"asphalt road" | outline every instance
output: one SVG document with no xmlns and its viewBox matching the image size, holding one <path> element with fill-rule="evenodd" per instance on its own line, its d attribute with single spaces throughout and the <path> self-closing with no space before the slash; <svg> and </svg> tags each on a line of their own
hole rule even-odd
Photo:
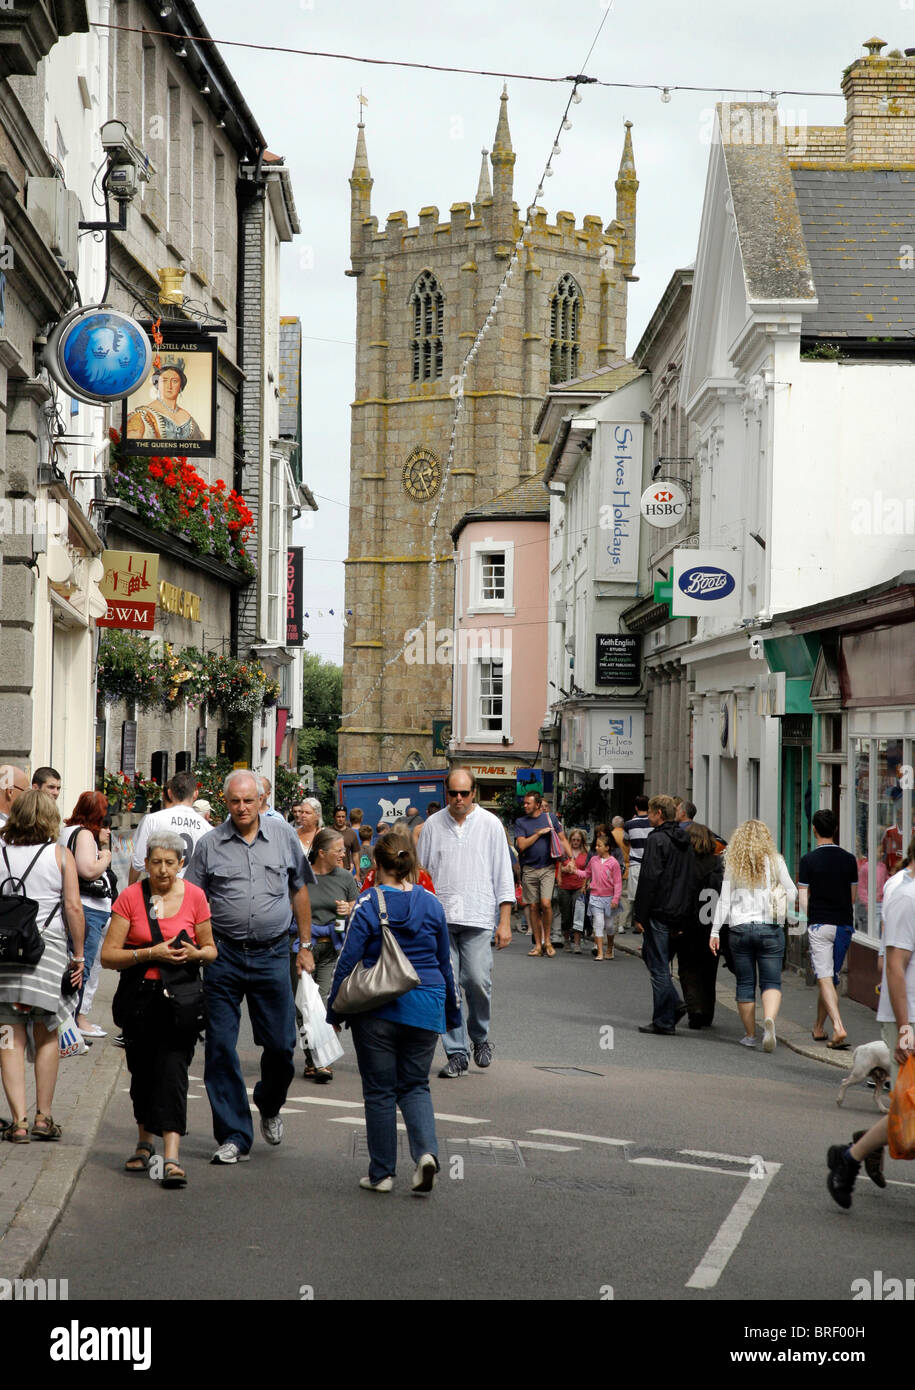
<svg viewBox="0 0 915 1390">
<path fill-rule="evenodd" d="M 636 1032 L 650 1016 L 648 978 L 640 960 L 623 956 L 603 965 L 584 956 L 529 959 L 518 936 L 496 959 L 492 1067 L 454 1081 L 432 1080 L 443 1172 L 430 1198 L 412 1198 L 406 1148 L 392 1195 L 361 1192 L 357 1181 L 367 1170 L 359 1083 L 350 1041 L 331 1086 L 319 1088 L 296 1077 L 285 1112 L 286 1141 L 269 1150 L 257 1134 L 251 1162 L 231 1168 L 211 1167 L 210 1114 L 202 1084 L 202 1048 L 194 1061 L 189 1134 L 181 1147 L 190 1185 L 178 1192 L 121 1171 L 135 1137 L 128 1095 L 119 1089 L 109 1107 L 96 1146 L 37 1273 L 69 1280 L 70 1299 L 360 1300 L 364 1299 L 655 1300 L 834 1300 L 850 1315 L 853 1279 L 912 1275 L 915 1193 L 911 1165 L 887 1162 L 890 1186 L 879 1192 L 861 1173 L 851 1213 L 839 1211 L 825 1190 L 825 1150 L 877 1115 L 869 1092 L 856 1088 L 840 1113 L 834 1104 L 841 1074 L 780 1047 L 773 1056 L 740 1048 L 737 1016 L 720 1009 L 714 1030 L 659 1039 Z M 249 1087 L 257 1080 L 257 1053 L 246 1028 L 241 1046 Z"/>
</svg>

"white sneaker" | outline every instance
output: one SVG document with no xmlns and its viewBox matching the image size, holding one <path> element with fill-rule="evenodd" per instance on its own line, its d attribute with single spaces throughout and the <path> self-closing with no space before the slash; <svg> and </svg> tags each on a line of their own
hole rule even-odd
<svg viewBox="0 0 915 1390">
<path fill-rule="evenodd" d="M 80 1030 L 84 1038 L 103 1038 L 107 1036 L 106 1031 L 101 1029 L 98 1025 L 91 1023 Z"/>
<path fill-rule="evenodd" d="M 751 1036 L 747 1035 L 739 1040 L 740 1045 L 750 1048 L 756 1048 L 757 1044 L 755 1036 Z"/>
<path fill-rule="evenodd" d="M 220 1165 L 233 1165 L 239 1162 L 249 1161 L 250 1155 L 242 1152 L 234 1142 L 228 1142 L 218 1147 L 211 1160 L 211 1164 Z"/>
<path fill-rule="evenodd" d="M 422 1156 L 418 1162 L 415 1171 L 412 1184 L 412 1191 L 414 1195 L 422 1195 L 428 1193 L 432 1190 L 438 1167 L 437 1161 L 433 1155 L 427 1153 Z"/>
<path fill-rule="evenodd" d="M 282 1141 L 284 1133 L 284 1125 L 280 1114 L 272 1117 L 260 1116 L 260 1127 L 262 1136 L 267 1143 L 273 1146 L 279 1145 Z"/>
<path fill-rule="evenodd" d="M 360 1187 L 364 1189 L 379 1192 L 390 1192 L 393 1187 L 393 1178 L 389 1175 L 374 1184 L 367 1175 L 360 1180 Z"/>
<path fill-rule="evenodd" d="M 774 1020 L 770 1018 L 766 1018 L 764 1024 L 763 1052 L 772 1053 L 776 1050 L 776 1037 Z"/>
</svg>

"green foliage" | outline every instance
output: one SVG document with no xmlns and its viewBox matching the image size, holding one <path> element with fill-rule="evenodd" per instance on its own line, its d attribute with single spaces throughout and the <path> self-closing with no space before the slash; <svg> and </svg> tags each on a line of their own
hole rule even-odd
<svg viewBox="0 0 915 1390">
<path fill-rule="evenodd" d="M 839 361 L 843 359 L 845 354 L 838 343 L 822 341 L 815 344 L 803 350 L 800 355 L 802 360 L 823 361 Z"/>
<path fill-rule="evenodd" d="M 583 827 L 587 824 L 599 823 L 609 819 L 606 793 L 600 788 L 600 777 L 596 774 L 588 774 L 583 782 L 566 789 L 563 794 L 560 810 L 565 827 Z"/>
<path fill-rule="evenodd" d="M 223 786 L 225 779 L 233 768 L 232 760 L 227 757 L 218 755 L 200 760 L 193 769 L 198 785 L 197 799 L 207 799 L 211 804 L 211 820 L 215 826 L 225 818 L 227 811 L 223 795 Z"/>
<path fill-rule="evenodd" d="M 303 781 L 298 774 L 278 761 L 275 765 L 273 792 L 274 809 L 286 816 L 294 804 L 298 804 L 306 795 L 310 794 L 305 787 Z"/>
<path fill-rule="evenodd" d="M 342 667 L 325 661 L 316 653 L 303 651 L 303 727 L 299 734 L 298 746 L 299 764 L 313 768 L 313 793 L 321 802 L 326 820 L 330 819 L 335 801 L 334 787 L 338 766 L 338 739 L 337 734 L 342 706 Z"/>
<path fill-rule="evenodd" d="M 213 652 L 204 653 L 193 647 L 176 649 L 169 644 L 133 632 L 109 629 L 100 640 L 98 663 L 98 689 L 107 701 L 132 698 L 142 710 L 162 705 L 171 710 L 185 701 L 192 707 L 205 702 L 211 710 L 221 708 L 227 716 L 252 716 L 265 705 L 275 704 L 279 694 L 278 683 L 270 680 L 258 660 L 242 661 Z"/>
</svg>

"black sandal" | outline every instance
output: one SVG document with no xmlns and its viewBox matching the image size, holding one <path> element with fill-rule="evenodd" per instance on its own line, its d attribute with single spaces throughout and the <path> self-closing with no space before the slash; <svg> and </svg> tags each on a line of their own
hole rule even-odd
<svg viewBox="0 0 915 1390">
<path fill-rule="evenodd" d="M 151 1160 L 155 1152 L 154 1145 L 143 1141 L 137 1143 L 134 1154 L 124 1164 L 125 1171 L 133 1173 L 144 1173 L 148 1171 Z"/>
<path fill-rule="evenodd" d="M 174 1160 L 165 1160 L 161 1185 L 166 1188 L 183 1188 L 188 1184 L 185 1172 L 178 1162 Z"/>
</svg>

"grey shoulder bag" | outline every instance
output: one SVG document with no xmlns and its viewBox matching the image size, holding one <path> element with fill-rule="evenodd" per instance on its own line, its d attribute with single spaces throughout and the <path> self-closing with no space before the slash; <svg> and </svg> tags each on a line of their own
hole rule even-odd
<svg viewBox="0 0 915 1390">
<path fill-rule="evenodd" d="M 420 984 L 419 977 L 398 943 L 389 925 L 384 895 L 376 885 L 375 890 L 380 916 L 381 948 L 378 960 L 370 968 L 359 962 L 341 983 L 332 1005 L 334 1012 L 345 1015 L 371 1011 L 391 1002 Z"/>
</svg>

